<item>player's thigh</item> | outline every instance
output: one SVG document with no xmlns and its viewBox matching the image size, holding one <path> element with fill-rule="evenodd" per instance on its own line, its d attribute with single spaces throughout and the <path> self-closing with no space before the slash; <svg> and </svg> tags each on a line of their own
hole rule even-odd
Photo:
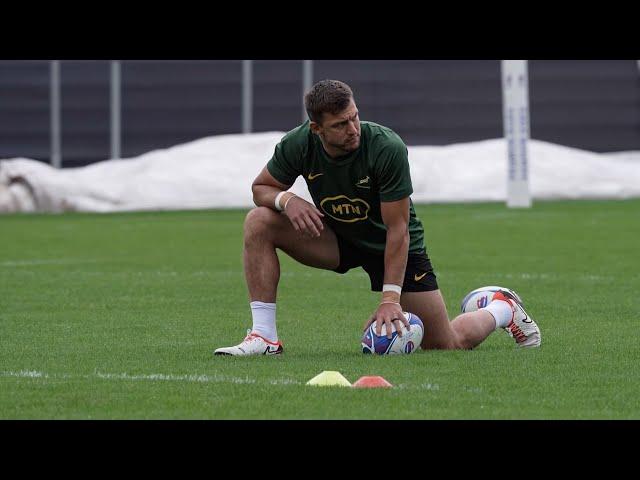
<svg viewBox="0 0 640 480">
<path fill-rule="evenodd" d="M 324 227 L 319 237 L 312 237 L 304 236 L 295 230 L 287 218 L 288 226 L 287 231 L 281 236 L 281 240 L 276 246 L 286 253 L 292 258 L 305 265 L 317 268 L 332 270 L 336 269 L 340 262 L 340 254 L 337 237 L 331 228 L 324 222 Z"/>
<path fill-rule="evenodd" d="M 423 322 L 425 328 L 425 332 L 421 346 L 424 349 L 452 349 L 459 348 L 456 335 L 450 324 L 444 300 L 439 289 L 434 291 L 416 292 L 403 292 L 400 300 L 403 310 L 413 313 L 419 317 Z"/>
<path fill-rule="evenodd" d="M 340 260 L 340 254 L 336 235 L 324 221 L 320 237 L 309 237 L 295 230 L 289 219 L 286 215 L 265 207 L 258 207 L 250 211 L 245 222 L 245 236 L 250 232 L 258 232 L 259 238 L 269 238 L 275 247 L 280 249 L 299 262 L 312 267 L 332 270 L 338 267 Z"/>
</svg>

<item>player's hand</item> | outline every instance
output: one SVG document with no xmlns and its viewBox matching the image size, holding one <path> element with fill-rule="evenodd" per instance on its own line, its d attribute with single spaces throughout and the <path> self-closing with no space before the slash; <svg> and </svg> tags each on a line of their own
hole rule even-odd
<svg viewBox="0 0 640 480">
<path fill-rule="evenodd" d="M 410 326 L 408 321 L 404 315 L 401 305 L 397 303 L 381 303 L 378 308 L 365 324 L 363 330 L 366 330 L 369 325 L 375 321 L 376 325 L 375 329 L 376 335 L 380 336 L 381 332 L 382 324 L 386 325 L 387 338 L 392 338 L 392 324 L 395 326 L 399 336 L 402 336 L 401 324 L 404 324 L 408 330 Z"/>
<path fill-rule="evenodd" d="M 291 222 L 295 230 L 305 236 L 312 237 L 319 237 L 321 232 L 324 228 L 322 220 L 323 215 L 315 206 L 298 196 L 294 196 L 289 199 L 284 212 Z"/>
</svg>

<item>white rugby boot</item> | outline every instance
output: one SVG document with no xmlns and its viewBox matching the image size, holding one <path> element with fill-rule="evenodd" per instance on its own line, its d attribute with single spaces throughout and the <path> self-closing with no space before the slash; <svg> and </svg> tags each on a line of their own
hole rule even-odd
<svg viewBox="0 0 640 480">
<path fill-rule="evenodd" d="M 229 355 L 236 356 L 259 355 L 275 355 L 283 353 L 283 344 L 279 341 L 275 343 L 267 340 L 263 337 L 254 332 L 247 330 L 247 335 L 241 343 L 235 346 L 219 348 L 214 351 L 214 355 Z"/>
<path fill-rule="evenodd" d="M 511 321 L 505 329 L 510 336 L 515 340 L 517 345 L 524 348 L 531 347 L 539 347 L 541 343 L 541 334 L 538 326 L 533 319 L 525 310 L 519 296 L 509 289 L 504 289 L 497 292 L 493 295 L 492 300 L 497 299 L 507 301 L 512 306 L 513 312 L 513 317 Z"/>
</svg>

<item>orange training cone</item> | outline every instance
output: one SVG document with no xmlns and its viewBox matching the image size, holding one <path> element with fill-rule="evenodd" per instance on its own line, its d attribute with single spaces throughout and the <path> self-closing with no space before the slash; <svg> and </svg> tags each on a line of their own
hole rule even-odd
<svg viewBox="0 0 640 480">
<path fill-rule="evenodd" d="M 388 388 L 393 386 L 381 376 L 363 376 L 354 383 L 353 383 L 352 387 L 359 388 Z"/>
</svg>

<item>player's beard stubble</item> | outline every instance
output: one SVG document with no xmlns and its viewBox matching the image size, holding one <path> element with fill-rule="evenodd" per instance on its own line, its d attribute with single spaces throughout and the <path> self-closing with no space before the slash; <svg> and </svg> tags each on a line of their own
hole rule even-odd
<svg viewBox="0 0 640 480">
<path fill-rule="evenodd" d="M 341 143 L 336 143 L 330 142 L 325 138 L 323 138 L 324 142 L 331 147 L 338 150 L 342 152 L 341 154 L 345 155 L 354 151 L 358 149 L 360 145 L 360 134 L 358 134 Z"/>
</svg>

